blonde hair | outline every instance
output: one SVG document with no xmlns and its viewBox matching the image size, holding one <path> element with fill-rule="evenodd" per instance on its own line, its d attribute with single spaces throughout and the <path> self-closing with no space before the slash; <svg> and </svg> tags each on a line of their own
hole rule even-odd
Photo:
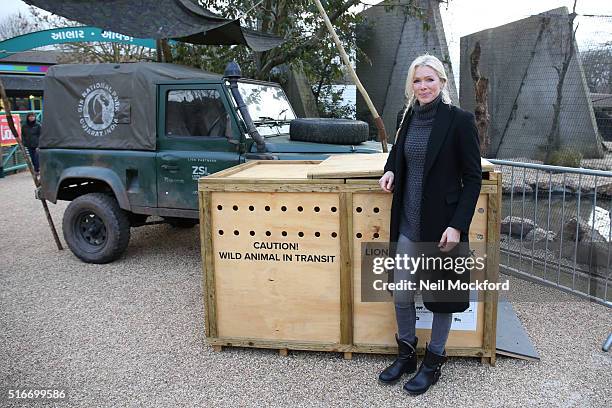
<svg viewBox="0 0 612 408">
<path fill-rule="evenodd" d="M 419 67 L 428 67 L 432 69 L 436 72 L 442 83 L 442 87 L 441 92 L 442 96 L 441 101 L 446 104 L 451 104 L 451 100 L 448 89 L 448 79 L 442 62 L 436 57 L 432 55 L 426 54 L 418 57 L 413 61 L 409 68 L 405 88 L 406 105 L 407 109 L 411 108 L 414 104 L 416 100 L 412 86 L 416 68 Z"/>
</svg>

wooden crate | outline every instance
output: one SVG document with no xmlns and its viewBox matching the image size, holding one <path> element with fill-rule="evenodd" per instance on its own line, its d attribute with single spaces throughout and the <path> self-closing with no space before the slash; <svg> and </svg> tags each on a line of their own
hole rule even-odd
<svg viewBox="0 0 612 408">
<path fill-rule="evenodd" d="M 319 161 L 252 161 L 199 180 L 200 217 L 207 341 L 214 346 L 241 346 L 279 349 L 282 353 L 289 349 L 344 352 L 347 358 L 353 353 L 395 353 L 395 318 L 392 302 L 361 302 L 361 242 L 388 241 L 391 195 L 381 192 L 377 182 L 384 160 L 384 156 L 369 160 L 377 165 L 378 170 L 358 173 L 369 178 L 345 178 L 352 173 L 340 171 L 327 161 L 321 166 Z M 480 357 L 494 364 L 497 297 L 495 292 L 486 292 L 484 301 L 478 303 L 474 330 L 451 330 L 447 350 L 448 355 Z M 483 166 L 483 186 L 470 231 L 470 241 L 499 243 L 501 176 L 486 162 Z M 486 278 L 496 282 L 498 275 L 498 250 L 488 250 Z M 420 351 L 429 337 L 430 329 L 419 329 Z"/>
</svg>

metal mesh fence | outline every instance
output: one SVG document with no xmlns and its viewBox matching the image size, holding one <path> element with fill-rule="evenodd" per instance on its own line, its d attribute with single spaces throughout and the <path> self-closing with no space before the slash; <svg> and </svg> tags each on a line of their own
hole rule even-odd
<svg viewBox="0 0 612 408">
<path fill-rule="evenodd" d="M 560 8 L 466 36 L 461 38 L 461 104 L 464 109 L 475 112 L 480 135 L 482 155 L 491 158 L 608 170 L 612 169 L 612 16 L 567 14 L 567 8 Z"/>
<path fill-rule="evenodd" d="M 612 142 L 612 16 L 600 15 L 581 15 L 576 18 L 576 36 L 586 82 L 591 98 L 597 128 L 604 142 Z M 607 166 L 612 166 L 612 157 L 606 161 Z"/>
</svg>

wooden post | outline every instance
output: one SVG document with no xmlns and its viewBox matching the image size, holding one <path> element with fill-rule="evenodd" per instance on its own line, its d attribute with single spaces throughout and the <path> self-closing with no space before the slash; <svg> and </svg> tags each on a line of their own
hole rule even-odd
<svg viewBox="0 0 612 408">
<path fill-rule="evenodd" d="M 40 181 L 36 175 L 31 161 L 27 153 L 13 121 L 10 103 L 6 94 L 3 83 L 0 79 L 0 97 L 3 103 L 8 125 L 14 137 L 18 143 L 19 147 L 26 162 L 36 188 L 40 188 Z M 58 250 L 63 250 L 60 240 L 46 202 L 45 198 L 40 198 L 45 214 Z"/>
<path fill-rule="evenodd" d="M 373 117 L 378 130 L 379 141 L 381 142 L 383 152 L 388 152 L 387 143 L 387 136 L 383 121 L 376 109 L 367 92 L 361 83 L 350 62 L 349 58 L 344 49 L 330 21 L 328 16 L 319 0 L 314 0 L 315 3 L 339 51 L 341 57 L 345 65 L 357 88 L 363 97 Z"/>
<path fill-rule="evenodd" d="M 206 310 L 205 332 L 207 337 L 217 337 L 217 326 L 216 305 L 214 271 L 213 244 L 213 236 L 211 216 L 211 192 L 200 192 L 200 237 L 202 249 L 202 255 L 204 262 L 202 263 L 203 273 L 204 302 Z"/>
<path fill-rule="evenodd" d="M 501 215 L 501 173 L 493 173 L 492 175 L 496 181 L 496 192 L 488 195 L 487 230 L 487 274 L 486 278 L 491 282 L 498 282 L 499 278 L 499 253 L 500 231 L 499 227 Z M 498 291 L 485 291 L 485 311 L 484 330 L 483 349 L 491 354 L 487 361 L 494 367 L 496 360 L 496 329 L 497 323 Z M 483 357 L 482 361 L 484 362 L 488 359 Z"/>
<path fill-rule="evenodd" d="M 349 193 L 339 193 L 339 213 L 340 235 L 340 307 L 341 311 L 340 320 L 340 343 L 349 345 L 353 343 L 353 321 L 352 317 L 353 313 L 352 306 L 353 302 L 352 297 L 352 258 L 351 254 L 352 234 L 352 229 L 350 225 L 352 214 L 352 195 Z"/>
</svg>

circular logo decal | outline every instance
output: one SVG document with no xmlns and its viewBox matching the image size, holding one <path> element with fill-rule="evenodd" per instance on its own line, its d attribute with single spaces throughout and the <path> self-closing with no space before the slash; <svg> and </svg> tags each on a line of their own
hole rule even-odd
<svg viewBox="0 0 612 408">
<path fill-rule="evenodd" d="M 110 134 L 115 128 L 118 122 L 116 115 L 119 109 L 119 99 L 117 93 L 107 83 L 99 82 L 88 87 L 81 95 L 82 99 L 80 99 L 78 110 L 81 115 L 80 124 L 84 131 L 93 136 L 102 136 Z"/>
</svg>

